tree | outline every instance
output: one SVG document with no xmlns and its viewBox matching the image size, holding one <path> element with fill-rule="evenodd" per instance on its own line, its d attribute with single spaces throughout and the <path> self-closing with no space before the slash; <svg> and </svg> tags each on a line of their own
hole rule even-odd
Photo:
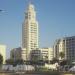
<svg viewBox="0 0 75 75">
<path fill-rule="evenodd" d="M 60 63 L 61 66 L 67 65 L 68 61 L 66 60 L 62 60 Z"/>
<path fill-rule="evenodd" d="M 6 64 L 9 64 L 15 66 L 18 64 L 18 65 L 23 64 L 24 64 L 24 61 L 21 59 L 13 60 L 15 59 L 7 59 L 6 62 Z"/>
<path fill-rule="evenodd" d="M 15 63 L 21 65 L 19 64 L 24 64 L 24 60 L 22 59 L 17 59 L 15 62 Z"/>
<path fill-rule="evenodd" d="M 8 64 L 12 65 L 14 62 L 14 60 L 12 59 L 7 59 L 6 62 L 6 64 Z"/>
<path fill-rule="evenodd" d="M 3 57 L 0 53 L 0 65 L 4 64 L 3 63 Z"/>
<path fill-rule="evenodd" d="M 58 62 L 60 61 L 56 58 L 53 58 L 51 62 L 51 64 L 53 64 Z"/>
<path fill-rule="evenodd" d="M 60 52 L 59 55 L 60 58 L 61 56 L 61 61 L 63 59 L 65 55 L 64 52 Z"/>
</svg>

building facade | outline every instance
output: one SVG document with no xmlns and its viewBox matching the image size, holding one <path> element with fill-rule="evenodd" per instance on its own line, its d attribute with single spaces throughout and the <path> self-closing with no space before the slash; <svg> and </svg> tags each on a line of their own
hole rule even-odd
<svg viewBox="0 0 75 75">
<path fill-rule="evenodd" d="M 27 60 L 27 56 L 26 58 L 27 55 L 26 52 L 27 54 L 26 50 L 27 52 L 26 48 L 22 48 L 21 53 L 21 57 L 23 60 Z"/>
<path fill-rule="evenodd" d="M 22 26 L 22 48 L 25 48 L 26 50 L 26 60 L 29 60 L 30 56 L 30 51 L 32 50 L 36 50 L 34 49 L 38 48 L 38 23 L 36 19 L 36 12 L 33 4 L 30 3 L 28 7 L 26 12 L 25 13 L 25 19 Z"/>
<path fill-rule="evenodd" d="M 19 60 L 19 59 L 26 60 L 26 49 L 25 48 L 17 47 L 19 48 L 15 48 L 10 51 L 10 59 Z"/>
<path fill-rule="evenodd" d="M 17 60 L 21 59 L 22 55 L 21 57 L 21 52 L 22 50 L 20 46 L 19 48 L 15 48 L 10 51 L 10 59 L 14 59 L 14 61 Z"/>
<path fill-rule="evenodd" d="M 30 54 L 31 58 L 30 56 L 31 60 L 32 61 L 38 61 L 43 60 L 43 56 L 42 55 L 41 50 L 35 49 L 37 50 L 32 50 Z"/>
<path fill-rule="evenodd" d="M 56 40 L 56 41 L 53 47 L 54 51 L 54 57 L 56 57 L 60 59 L 60 52 L 63 52 L 64 54 L 64 59 L 68 60 L 73 61 L 75 60 L 75 36 L 71 36 L 73 37 L 67 37 L 60 39 Z"/>
<path fill-rule="evenodd" d="M 53 49 L 51 48 L 42 48 L 40 49 L 43 57 L 43 60 L 49 60 L 49 61 L 53 59 L 53 55 L 55 55 L 53 53 Z"/>
<path fill-rule="evenodd" d="M 0 45 L 0 53 L 3 57 L 3 64 L 5 64 L 6 56 L 6 46 L 4 45 Z"/>
</svg>

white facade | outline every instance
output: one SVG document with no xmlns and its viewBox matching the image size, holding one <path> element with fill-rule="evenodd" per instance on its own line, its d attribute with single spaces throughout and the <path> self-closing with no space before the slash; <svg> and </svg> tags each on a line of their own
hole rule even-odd
<svg viewBox="0 0 75 75">
<path fill-rule="evenodd" d="M 42 48 L 40 49 L 44 60 L 52 60 L 53 58 L 53 49 L 51 48 Z"/>
<path fill-rule="evenodd" d="M 36 50 L 34 49 L 38 48 L 38 23 L 36 19 L 36 12 L 34 8 L 34 5 L 33 4 L 29 4 L 27 11 L 25 13 L 25 18 L 24 22 L 22 26 L 22 48 L 25 48 L 26 49 L 26 53 L 27 55 L 26 56 L 28 61 L 30 56 L 29 57 L 30 54 L 31 49 L 32 50 Z"/>
<path fill-rule="evenodd" d="M 21 57 L 23 60 L 27 60 L 26 53 L 26 48 L 22 48 L 21 53 Z"/>
<path fill-rule="evenodd" d="M 6 56 L 6 46 L 4 45 L 0 45 L 0 53 L 3 57 L 3 64 L 5 64 Z"/>
</svg>

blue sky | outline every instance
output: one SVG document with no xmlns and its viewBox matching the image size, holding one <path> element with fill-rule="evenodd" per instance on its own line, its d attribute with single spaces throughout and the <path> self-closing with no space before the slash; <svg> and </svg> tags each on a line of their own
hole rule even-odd
<svg viewBox="0 0 75 75">
<path fill-rule="evenodd" d="M 32 2 L 35 6 L 35 7 L 37 14 L 37 19 L 39 23 L 39 39 L 40 47 L 51 47 L 56 39 L 67 36 L 75 36 L 75 0 L 32 0 Z M 7 54 L 9 54 L 11 48 L 13 48 L 21 46 L 21 40 L 22 36 L 21 38 L 22 32 L 22 22 L 23 24 L 25 14 L 24 13 L 26 10 L 28 4 L 28 0 L 0 0 L 0 9 L 6 10 L 4 11 L 6 12 L 0 13 L 0 44 L 4 44 L 7 45 Z"/>
</svg>

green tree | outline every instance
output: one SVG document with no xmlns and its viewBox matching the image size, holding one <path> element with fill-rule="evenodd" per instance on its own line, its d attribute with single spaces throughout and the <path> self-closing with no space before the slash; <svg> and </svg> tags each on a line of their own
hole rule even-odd
<svg viewBox="0 0 75 75">
<path fill-rule="evenodd" d="M 66 60 L 62 60 L 60 63 L 61 66 L 67 65 L 68 61 Z"/>
<path fill-rule="evenodd" d="M 56 58 L 53 58 L 51 62 L 51 64 L 53 64 L 58 62 L 60 61 Z"/>
<path fill-rule="evenodd" d="M 14 60 L 12 59 L 7 59 L 6 62 L 6 64 L 8 64 L 12 65 L 14 62 Z"/>
<path fill-rule="evenodd" d="M 43 59 L 45 63 L 48 63 L 48 55 L 46 55 L 44 59 Z"/>
<path fill-rule="evenodd" d="M 6 62 L 6 64 L 9 64 L 15 66 L 18 64 L 21 65 L 19 64 L 24 64 L 24 61 L 21 59 L 13 60 L 15 59 L 7 59 Z"/>
<path fill-rule="evenodd" d="M 61 56 L 61 61 L 63 59 L 65 55 L 64 52 L 60 52 L 59 55 L 60 58 Z"/>
<path fill-rule="evenodd" d="M 3 63 L 3 57 L 0 53 L 0 65 L 4 64 Z"/>
<path fill-rule="evenodd" d="M 21 65 L 19 64 L 24 64 L 24 60 L 22 59 L 17 59 L 15 62 L 15 63 Z"/>
</svg>

